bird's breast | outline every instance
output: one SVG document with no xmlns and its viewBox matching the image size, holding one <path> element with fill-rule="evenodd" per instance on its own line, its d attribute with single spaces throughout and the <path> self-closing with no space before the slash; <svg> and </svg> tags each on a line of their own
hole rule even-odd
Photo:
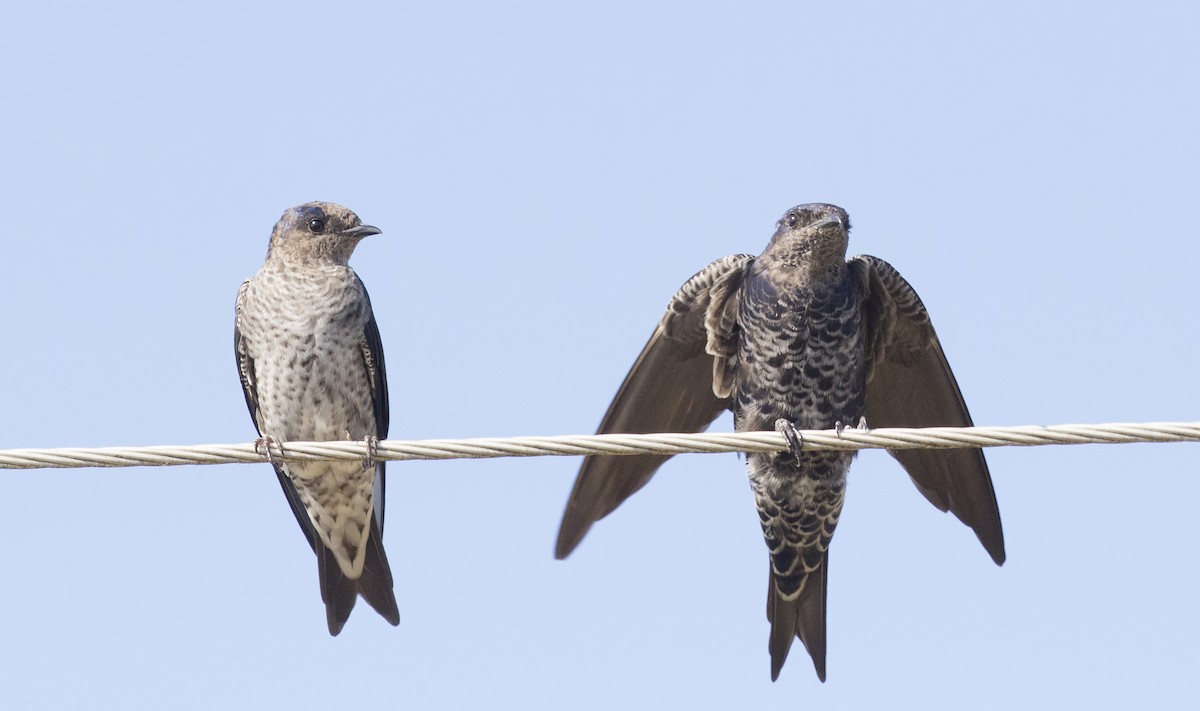
<svg viewBox="0 0 1200 711">
<path fill-rule="evenodd" d="M 369 306 L 360 289 L 285 279 L 281 282 L 251 285 L 239 315 L 242 334 L 251 334 L 246 343 L 254 363 L 263 432 L 285 440 L 312 440 L 357 439 L 375 433 L 370 382 L 363 359 L 362 342 Z"/>
<path fill-rule="evenodd" d="M 743 288 L 739 314 L 740 334 L 734 408 L 737 430 L 770 430 L 778 418 L 786 418 L 801 428 L 826 429 L 838 423 L 854 426 L 865 412 L 865 373 L 862 328 L 857 291 L 849 278 L 828 285 L 795 285 L 751 274 Z"/>
</svg>

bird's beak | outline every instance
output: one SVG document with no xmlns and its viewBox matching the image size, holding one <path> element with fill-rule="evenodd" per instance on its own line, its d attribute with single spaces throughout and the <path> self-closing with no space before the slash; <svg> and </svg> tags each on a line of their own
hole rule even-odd
<svg viewBox="0 0 1200 711">
<path fill-rule="evenodd" d="M 841 219 L 836 216 L 829 216 L 811 225 L 810 228 L 814 230 L 820 230 L 832 226 L 836 226 L 840 229 L 844 230 L 844 225 Z"/>
<path fill-rule="evenodd" d="M 346 230 L 342 233 L 348 236 L 361 238 L 379 234 L 382 232 L 379 228 L 369 225 L 360 225 Z"/>
</svg>

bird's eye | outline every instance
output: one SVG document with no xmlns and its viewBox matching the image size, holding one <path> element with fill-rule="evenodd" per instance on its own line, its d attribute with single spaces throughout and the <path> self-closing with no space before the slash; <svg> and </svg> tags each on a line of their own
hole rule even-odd
<svg viewBox="0 0 1200 711">
<path fill-rule="evenodd" d="M 309 230 L 314 234 L 321 234 L 325 231 L 326 225 L 326 220 L 323 216 L 322 218 L 315 218 L 310 220 L 308 224 Z"/>
<path fill-rule="evenodd" d="M 794 212 L 789 212 L 786 217 L 786 223 L 789 228 L 795 228 L 799 221 L 799 214 Z"/>
</svg>

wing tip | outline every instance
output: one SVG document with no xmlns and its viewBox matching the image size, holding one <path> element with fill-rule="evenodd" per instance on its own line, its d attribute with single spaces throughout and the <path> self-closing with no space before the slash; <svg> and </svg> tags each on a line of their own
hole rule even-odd
<svg viewBox="0 0 1200 711">
<path fill-rule="evenodd" d="M 554 555 L 556 560 L 565 560 L 578 546 L 590 527 L 590 524 L 582 527 L 574 524 L 568 525 L 568 520 L 565 516 L 556 541 Z"/>
<path fill-rule="evenodd" d="M 993 540 L 990 544 L 983 536 L 979 537 L 985 548 L 988 553 L 997 566 L 1002 566 L 1006 561 L 1006 550 L 1002 535 L 997 540 Z"/>
</svg>

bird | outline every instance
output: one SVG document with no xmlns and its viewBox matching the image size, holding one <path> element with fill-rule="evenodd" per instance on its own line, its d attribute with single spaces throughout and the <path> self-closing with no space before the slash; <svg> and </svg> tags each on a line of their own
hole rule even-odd
<svg viewBox="0 0 1200 711">
<path fill-rule="evenodd" d="M 359 595 L 390 624 L 399 625 L 393 578 L 383 545 L 385 462 L 374 460 L 378 440 L 387 436 L 389 423 L 388 391 L 382 342 L 367 290 L 347 261 L 362 238 L 382 233 L 343 206 L 316 200 L 285 211 L 272 230 L 265 262 L 259 271 L 241 285 L 236 298 L 235 356 L 246 403 L 259 436 L 258 444 L 270 460 L 288 502 L 317 559 L 318 575 L 330 635 L 340 633 Z M 286 441 L 330 441 L 341 439 L 364 440 L 364 461 L 283 462 L 271 456 L 271 445 L 286 450 Z"/>
<path fill-rule="evenodd" d="M 688 280 L 670 300 L 667 310 L 621 385 L 599 427 L 598 433 L 703 432 L 724 410 L 732 410 L 736 432 L 778 430 L 789 444 L 785 451 L 747 454 L 746 469 L 770 559 L 767 610 L 772 681 L 777 680 L 795 637 L 802 639 L 822 683 L 826 677 L 826 610 L 829 546 L 844 503 L 846 477 L 854 452 L 805 451 L 798 430 L 880 427 L 971 426 L 971 417 L 922 301 L 906 280 L 887 261 L 865 254 L 846 259 L 850 227 L 848 212 L 833 204 L 809 203 L 787 209 L 761 255 L 738 254 L 717 259 Z M 890 449 L 920 491 L 938 509 L 951 512 L 970 527 L 998 566 L 1006 559 L 999 509 L 982 449 Z M 566 506 L 556 543 L 555 558 L 564 559 L 577 547 L 591 526 L 644 486 L 670 455 L 589 456 L 582 463 Z"/>
</svg>

